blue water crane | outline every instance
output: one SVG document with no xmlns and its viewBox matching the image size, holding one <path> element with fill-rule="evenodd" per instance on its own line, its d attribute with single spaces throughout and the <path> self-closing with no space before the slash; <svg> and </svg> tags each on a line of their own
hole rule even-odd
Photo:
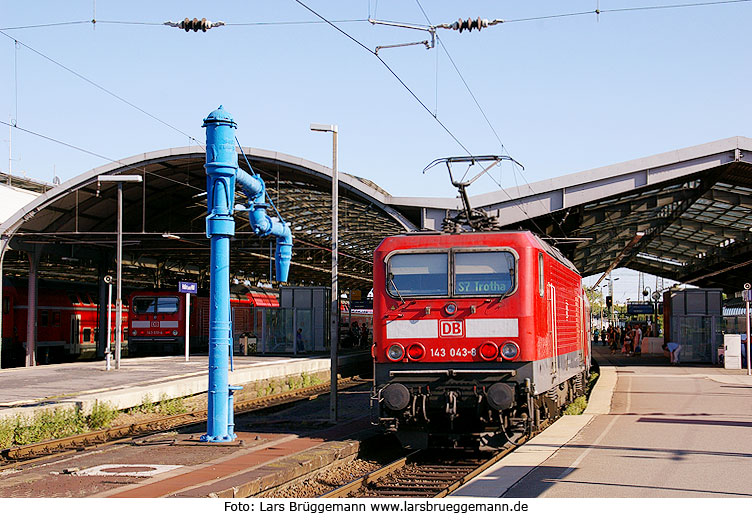
<svg viewBox="0 0 752 520">
<path fill-rule="evenodd" d="M 228 383 L 229 362 L 232 351 L 232 338 L 230 304 L 230 239 L 235 233 L 235 222 L 233 217 L 236 182 L 249 200 L 249 217 L 252 230 L 261 237 L 274 236 L 277 242 L 275 259 L 277 281 L 286 283 L 292 254 L 292 234 L 289 225 L 280 218 L 269 217 L 266 213 L 266 188 L 259 175 L 246 173 L 238 168 L 235 132 L 237 126 L 231 115 L 221 106 L 205 119 L 203 125 L 206 129 L 207 216 L 206 221 L 206 233 L 211 242 L 210 271 L 209 383 L 207 433 L 200 438 L 204 442 L 229 442 L 235 440 L 233 412 L 233 391 L 241 389 Z"/>
</svg>

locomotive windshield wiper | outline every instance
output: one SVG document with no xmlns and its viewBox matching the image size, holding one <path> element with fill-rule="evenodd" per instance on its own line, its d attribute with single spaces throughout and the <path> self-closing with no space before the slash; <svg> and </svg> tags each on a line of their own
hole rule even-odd
<svg viewBox="0 0 752 520">
<path fill-rule="evenodd" d="M 500 296 L 497 302 L 497 304 L 501 303 L 501 301 L 510 295 L 515 287 L 514 284 L 510 284 L 510 287 L 501 295 Z M 510 276 L 513 281 L 514 277 L 513 271 L 510 271 Z"/>
<path fill-rule="evenodd" d="M 393 273 L 389 273 L 388 277 L 389 281 L 394 288 L 400 299 L 404 305 L 405 301 L 398 289 L 394 281 L 394 277 Z"/>
</svg>

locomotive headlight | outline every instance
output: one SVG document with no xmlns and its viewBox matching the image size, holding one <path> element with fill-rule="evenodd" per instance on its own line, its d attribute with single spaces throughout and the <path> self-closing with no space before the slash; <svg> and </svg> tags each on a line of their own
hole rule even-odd
<svg viewBox="0 0 752 520">
<path fill-rule="evenodd" d="M 457 307 L 455 303 L 451 302 L 446 304 L 444 309 L 445 311 L 448 315 L 452 315 L 457 311 Z"/>
<path fill-rule="evenodd" d="M 501 353 L 502 357 L 506 360 L 512 360 L 518 356 L 519 352 L 519 347 L 515 344 L 510 342 L 504 344 L 501 349 Z"/>
<path fill-rule="evenodd" d="M 399 361 L 403 358 L 405 354 L 405 350 L 403 346 L 395 343 L 390 346 L 387 350 L 387 357 L 392 361 Z"/>
<path fill-rule="evenodd" d="M 422 344 L 418 343 L 414 343 L 408 347 L 407 352 L 408 359 L 415 361 L 420 359 L 424 357 L 426 350 Z"/>
</svg>

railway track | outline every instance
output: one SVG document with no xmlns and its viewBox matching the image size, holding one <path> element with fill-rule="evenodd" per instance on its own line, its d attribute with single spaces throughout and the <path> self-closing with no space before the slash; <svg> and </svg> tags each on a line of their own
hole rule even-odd
<svg viewBox="0 0 752 520">
<path fill-rule="evenodd" d="M 343 486 L 323 494 L 320 498 L 354 497 L 406 497 L 439 498 L 448 495 L 502 459 L 510 453 L 543 431 L 559 417 L 558 413 L 556 417 L 544 419 L 535 431 L 521 435 L 493 454 L 483 457 L 474 452 L 446 450 L 442 452 L 423 450 L 414 452 L 367 474 Z M 585 394 L 589 397 L 591 386 Z"/>
<path fill-rule="evenodd" d="M 337 498 L 341 497 L 356 498 L 390 497 L 437 498 L 446 496 L 481 473 L 513 451 L 517 446 L 509 444 L 501 450 L 486 456 L 477 453 L 458 450 L 421 450 L 414 452 L 345 485 L 321 496 L 321 498 Z M 518 444 L 522 444 L 534 436 L 524 435 L 514 441 Z"/>
<path fill-rule="evenodd" d="M 0 451 L 0 468 L 7 469 L 56 455 L 66 451 L 91 449 L 115 442 L 119 442 L 162 431 L 204 423 L 208 419 L 206 410 L 185 413 L 137 422 L 132 424 L 94 431 L 59 439 L 55 439 L 27 445 L 13 447 Z M 237 415 L 271 409 L 300 401 L 313 399 L 330 391 L 330 383 L 321 384 L 264 397 L 235 402 L 235 414 Z M 363 379 L 354 377 L 340 380 L 338 389 L 347 389 L 366 383 Z"/>
</svg>

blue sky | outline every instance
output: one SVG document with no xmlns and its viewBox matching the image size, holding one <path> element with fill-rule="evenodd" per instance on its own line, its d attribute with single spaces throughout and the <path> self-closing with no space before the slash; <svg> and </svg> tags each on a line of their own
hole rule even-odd
<svg viewBox="0 0 752 520">
<path fill-rule="evenodd" d="M 431 51 L 419 46 L 381 51 L 381 57 L 463 145 L 459 145 L 373 55 L 327 24 L 265 24 L 261 22 L 309 22 L 319 20 L 294 0 L 233 2 L 74 0 L 66 2 L 23 2 L 0 0 L 0 119 L 114 160 L 151 150 L 188 145 L 190 136 L 203 141 L 202 119 L 221 103 L 235 116 L 242 145 L 279 151 L 330 165 L 330 140 L 309 130 L 310 122 L 339 125 L 339 169 L 372 180 L 396 196 L 454 196 L 454 191 L 442 170 L 420 173 L 433 159 L 454 155 L 499 153 L 505 150 L 526 167 L 523 173 L 504 166 L 474 184 L 470 194 L 537 181 L 736 135 L 752 136 L 752 105 L 749 100 L 752 69 L 745 65 L 744 51 L 750 49 L 752 2 L 674 9 L 614 11 L 625 8 L 672 5 L 666 1 L 489 1 L 305 0 L 305 4 L 331 20 L 364 20 L 370 17 L 419 24 L 436 24 L 469 17 L 502 18 L 509 22 L 472 33 L 439 30 L 440 45 Z M 15 130 L 12 135 L 12 172 L 49 182 L 55 174 L 64 180 L 109 161 Z M 422 40 L 426 32 L 377 26 L 359 21 L 336 24 L 367 47 Z M 231 25 L 193 34 L 164 26 L 105 22 L 158 23 L 190 17 L 224 21 Z M 8 171 L 9 127 L 0 124 L 0 171 Z M 150 117 L 40 56 L 47 56 L 154 116 Z M 90 20 L 95 12 L 100 23 L 17 29 L 11 27 Z M 520 19 L 593 11 L 598 7 L 604 13 L 524 21 Z M 479 111 L 462 78 L 484 111 Z M 463 76 L 457 75 L 449 55 Z"/>
</svg>

